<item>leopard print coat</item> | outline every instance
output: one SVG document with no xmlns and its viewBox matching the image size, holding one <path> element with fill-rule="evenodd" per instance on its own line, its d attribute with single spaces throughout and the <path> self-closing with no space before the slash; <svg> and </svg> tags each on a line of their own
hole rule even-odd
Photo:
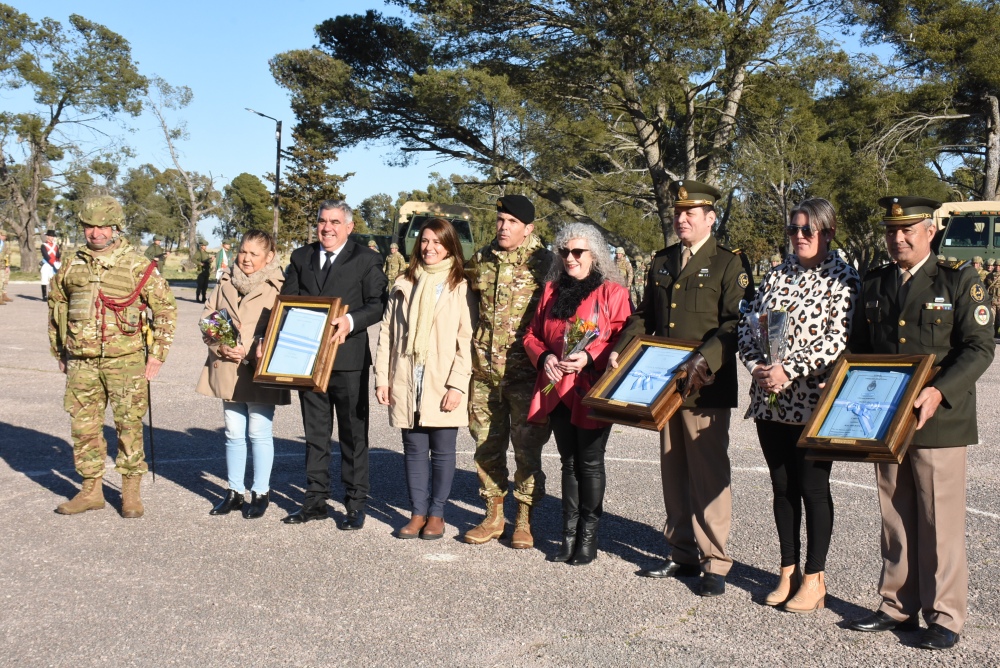
<svg viewBox="0 0 1000 668">
<path fill-rule="evenodd" d="M 753 302 L 742 317 L 739 326 L 739 357 L 749 372 L 758 364 L 764 364 L 764 356 L 751 334 L 747 313 L 783 309 L 789 312 L 790 321 L 787 352 L 782 364 L 790 380 L 777 394 L 777 400 L 773 406 L 769 404 L 768 393 L 752 381 L 750 391 L 751 403 L 745 416 L 788 424 L 805 424 L 817 404 L 820 394 L 819 384 L 825 381 L 832 366 L 846 348 L 854 311 L 860 292 L 860 279 L 855 269 L 844 262 L 837 252 L 831 252 L 816 268 L 806 270 L 792 254 L 764 276 Z"/>
</svg>

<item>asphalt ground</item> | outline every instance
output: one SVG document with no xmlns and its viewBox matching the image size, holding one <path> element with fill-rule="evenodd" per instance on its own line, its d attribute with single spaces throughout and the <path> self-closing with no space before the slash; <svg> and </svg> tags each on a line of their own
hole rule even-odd
<svg viewBox="0 0 1000 668">
<path fill-rule="evenodd" d="M 945 653 L 919 650 L 917 633 L 860 634 L 845 625 L 878 605 L 879 517 L 872 465 L 835 463 L 832 486 L 837 516 L 827 570 L 827 607 L 813 614 L 793 615 L 761 604 L 777 580 L 778 546 L 771 511 L 770 483 L 751 421 L 743 420 L 747 374 L 740 374 L 742 405 L 734 413 L 731 441 L 734 511 L 729 550 L 735 561 L 724 597 L 704 599 L 694 594 L 697 579 L 652 580 L 635 576 L 665 550 L 657 434 L 626 427 L 614 427 L 607 453 L 608 485 L 597 560 L 585 568 L 547 562 L 558 546 L 560 513 L 558 458 L 553 441 L 544 450 L 548 495 L 535 514 L 536 549 L 512 550 L 507 538 L 481 546 L 465 545 L 457 537 L 481 519 L 470 436 L 460 429 L 458 467 L 442 541 L 398 540 L 392 534 L 409 519 L 400 438 L 372 397 L 370 438 L 372 490 L 368 522 L 361 532 L 339 532 L 332 520 L 287 527 L 278 520 L 302 501 L 304 446 L 298 403 L 278 409 L 275 419 L 276 457 L 272 480 L 273 505 L 261 520 L 207 514 L 226 489 L 222 403 L 193 392 L 206 354 L 196 326 L 201 309 L 191 288 L 177 287 L 180 326 L 170 357 L 152 386 L 157 477 L 144 479 L 145 518 L 125 521 L 117 514 L 121 478 L 109 466 L 105 486 L 110 503 L 105 509 L 76 516 L 58 516 L 52 509 L 79 489 L 73 468 L 68 416 L 62 409 L 64 379 L 48 352 L 45 308 L 36 285 L 12 285 L 13 303 L 0 307 L 0 435 L 0 666 L 338 666 L 342 665 L 547 666 L 803 666 L 1000 665 L 1000 587 L 995 572 L 1000 531 L 997 416 L 1000 405 L 1000 361 L 978 381 L 980 445 L 969 448 L 967 541 L 971 574 L 969 620 L 959 646 Z M 341 515 L 338 457 L 334 456 L 332 514 Z"/>
</svg>

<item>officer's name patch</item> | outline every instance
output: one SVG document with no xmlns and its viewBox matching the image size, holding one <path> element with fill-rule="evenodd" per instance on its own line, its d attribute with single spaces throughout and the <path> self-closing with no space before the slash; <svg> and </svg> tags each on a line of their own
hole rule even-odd
<svg viewBox="0 0 1000 668">
<path fill-rule="evenodd" d="M 978 284 L 973 284 L 970 290 L 970 295 L 974 301 L 979 302 L 983 302 L 985 298 L 985 291 L 983 285 L 976 283 Z"/>
<path fill-rule="evenodd" d="M 739 275 L 738 280 L 738 285 L 742 288 L 746 288 L 749 284 L 749 279 L 748 274 L 744 272 Z"/>
<path fill-rule="evenodd" d="M 989 309 L 984 305 L 980 305 L 975 308 L 974 316 L 976 321 L 979 325 L 985 325 L 989 324 L 990 316 Z"/>
</svg>

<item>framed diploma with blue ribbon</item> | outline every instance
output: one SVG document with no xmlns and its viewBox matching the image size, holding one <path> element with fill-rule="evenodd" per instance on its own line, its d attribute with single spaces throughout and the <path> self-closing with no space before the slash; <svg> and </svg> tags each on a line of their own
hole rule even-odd
<svg viewBox="0 0 1000 668">
<path fill-rule="evenodd" d="M 681 404 L 685 373 L 677 369 L 702 345 L 702 341 L 688 341 L 652 336 L 635 336 L 619 356 L 617 369 L 609 368 L 581 402 L 590 409 L 589 418 L 659 431 Z"/>
<path fill-rule="evenodd" d="M 833 367 L 815 410 L 804 428 L 797 447 L 809 448 L 808 459 L 869 462 L 878 461 L 901 462 L 915 430 L 917 417 L 912 404 L 934 373 L 934 355 L 846 355 L 841 357 Z"/>
<path fill-rule="evenodd" d="M 348 307 L 338 298 L 279 295 L 271 311 L 265 336 L 262 342 L 262 354 L 257 363 L 253 381 L 265 386 L 326 392 L 338 345 L 333 340 L 334 329 L 333 321 L 347 312 Z"/>
</svg>

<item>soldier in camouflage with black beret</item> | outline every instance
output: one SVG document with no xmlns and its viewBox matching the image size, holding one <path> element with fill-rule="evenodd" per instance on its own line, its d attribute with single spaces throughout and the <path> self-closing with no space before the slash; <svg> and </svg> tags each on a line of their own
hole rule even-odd
<svg viewBox="0 0 1000 668">
<path fill-rule="evenodd" d="M 144 456 L 142 418 L 148 407 L 148 381 L 156 377 L 173 340 L 176 322 L 176 303 L 168 284 L 154 269 L 154 265 L 135 250 L 124 237 L 118 235 L 125 223 L 121 206 L 113 197 L 105 196 L 86 199 L 80 216 L 87 244 L 64 263 L 53 280 L 49 299 L 49 334 L 51 350 L 67 380 L 64 407 L 71 415 L 75 468 L 84 480 L 80 493 L 55 509 L 59 514 L 75 514 L 104 507 L 103 481 L 107 446 L 103 436 L 104 415 L 107 404 L 111 403 L 119 443 L 114 469 L 122 475 L 122 517 L 141 517 L 144 511 L 140 496 L 140 479 L 147 470 Z"/>
<path fill-rule="evenodd" d="M 488 508 L 484 521 L 464 535 L 465 542 L 475 544 L 485 543 L 503 534 L 505 522 L 503 505 L 508 486 L 507 449 L 509 440 L 513 447 L 516 465 L 513 493 L 519 504 L 517 519 L 511 542 L 512 547 L 522 549 L 534 546 L 530 526 L 531 510 L 544 496 L 544 476 L 541 465 L 542 449 L 552 431 L 548 425 L 528 424 L 527 414 L 538 371 L 531 362 L 523 345 L 524 334 L 534 315 L 553 256 L 533 233 L 534 207 L 525 196 L 509 195 L 497 200 L 497 237 L 474 255 L 466 265 L 470 287 L 478 299 L 478 319 L 474 319 L 473 358 L 473 376 L 469 406 L 471 432 L 476 444 L 475 460 L 480 483 L 480 493 Z"/>
</svg>

